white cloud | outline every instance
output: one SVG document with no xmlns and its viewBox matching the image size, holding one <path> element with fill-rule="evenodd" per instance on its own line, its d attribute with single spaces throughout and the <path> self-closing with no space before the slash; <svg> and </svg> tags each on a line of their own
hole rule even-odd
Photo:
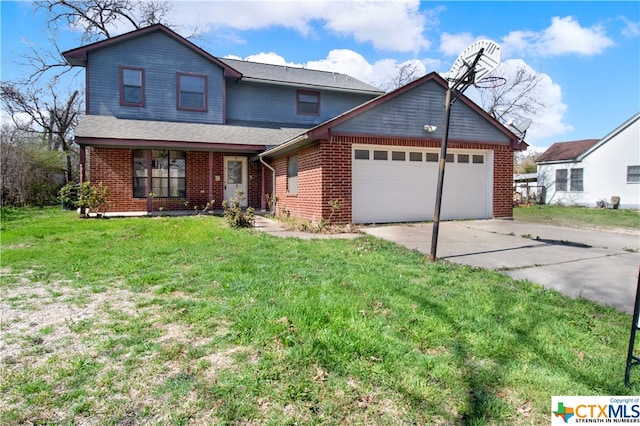
<svg viewBox="0 0 640 426">
<path fill-rule="evenodd" d="M 622 15 L 619 19 L 625 24 L 625 25 L 621 32 L 622 35 L 628 38 L 634 38 L 640 36 L 640 23 L 631 21 Z"/>
<path fill-rule="evenodd" d="M 457 34 L 451 34 L 446 32 L 441 35 L 440 45 L 439 50 L 448 56 L 453 56 L 457 57 L 465 49 L 471 44 L 482 37 L 473 37 L 471 33 L 466 32 Z"/>
<path fill-rule="evenodd" d="M 500 66 L 496 73 L 508 80 L 512 79 L 515 75 L 518 68 L 525 68 L 527 72 L 538 76 L 540 80 L 536 87 L 535 91 L 531 94 L 535 100 L 545 105 L 545 107 L 538 109 L 536 113 L 526 118 L 531 118 L 533 122 L 526 135 L 526 141 L 531 144 L 539 143 L 551 138 L 560 136 L 573 130 L 573 127 L 565 122 L 565 114 L 568 107 L 563 101 L 561 87 L 551 79 L 549 75 L 535 71 L 531 66 L 521 59 L 509 59 L 501 62 Z M 482 104 L 478 90 L 472 86 L 464 94 L 480 105 Z M 514 92 L 508 100 L 514 100 L 520 93 Z"/>
<path fill-rule="evenodd" d="M 589 27 L 582 27 L 577 20 L 571 16 L 566 17 L 553 17 L 550 26 L 540 32 L 526 31 L 513 31 L 502 38 L 503 55 L 507 57 L 517 55 L 528 54 L 545 57 L 572 54 L 578 54 L 588 56 L 599 54 L 615 43 L 607 36 L 605 28 L 599 24 Z"/>
<path fill-rule="evenodd" d="M 419 10 L 420 4 L 419 0 L 386 1 L 328 1 L 298 0 L 294 1 L 241 1 L 173 2 L 172 19 L 185 28 L 198 27 L 202 32 L 234 29 L 239 30 L 256 30 L 277 26 L 294 30 L 306 37 L 315 37 L 314 25 L 319 25 L 338 36 L 351 37 L 359 43 L 370 42 L 376 49 L 404 52 L 415 52 L 428 48 L 430 43 L 423 35 L 427 23 L 437 22 L 436 15 L 443 9 L 437 8 L 423 13 Z"/>
</svg>

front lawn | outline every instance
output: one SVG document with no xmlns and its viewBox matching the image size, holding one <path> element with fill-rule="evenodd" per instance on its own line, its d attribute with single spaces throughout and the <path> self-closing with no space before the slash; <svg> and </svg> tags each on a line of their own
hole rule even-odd
<svg viewBox="0 0 640 426">
<path fill-rule="evenodd" d="M 423 255 L 368 236 L 352 240 L 314 240 L 280 239 L 252 230 L 231 230 L 221 218 L 206 216 L 83 220 L 58 209 L 2 211 L 2 256 L 0 424 L 257 424 L 501 425 L 550 424 L 551 395 L 640 395 L 640 369 L 632 372 L 632 388 L 624 388 L 623 379 L 631 316 L 586 301 L 569 299 L 556 292 L 492 272 L 440 262 L 433 264 Z"/>
<path fill-rule="evenodd" d="M 622 209 L 607 209 L 550 205 L 533 205 L 531 206 L 522 206 L 514 207 L 513 212 L 514 220 L 518 221 L 542 223 L 559 226 L 578 227 L 586 227 L 606 229 L 607 228 L 618 228 L 640 230 L 640 211 L 636 210 Z"/>
</svg>

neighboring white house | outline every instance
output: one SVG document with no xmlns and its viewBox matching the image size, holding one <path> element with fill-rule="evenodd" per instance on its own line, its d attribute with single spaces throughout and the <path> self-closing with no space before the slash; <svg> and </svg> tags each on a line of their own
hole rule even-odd
<svg viewBox="0 0 640 426">
<path fill-rule="evenodd" d="M 600 140 L 594 139 L 555 143 L 536 159 L 538 176 L 538 184 L 545 187 L 545 203 L 550 204 L 579 205 L 595 207 L 599 201 L 611 202 L 611 197 L 620 197 L 619 208 L 640 209 L 640 112 L 636 114 L 606 136 Z"/>
</svg>

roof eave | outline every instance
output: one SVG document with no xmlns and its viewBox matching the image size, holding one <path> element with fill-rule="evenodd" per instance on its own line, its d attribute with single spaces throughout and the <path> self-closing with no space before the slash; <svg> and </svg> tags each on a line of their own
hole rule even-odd
<svg viewBox="0 0 640 426">
<path fill-rule="evenodd" d="M 333 86 L 319 85 L 291 82 L 279 80 L 264 79 L 260 78 L 243 76 L 242 81 L 261 83 L 266 83 L 272 85 L 278 85 L 291 87 L 328 90 L 349 93 L 363 94 L 379 96 L 385 93 L 382 91 L 364 90 L 352 88 L 344 88 Z"/>
</svg>

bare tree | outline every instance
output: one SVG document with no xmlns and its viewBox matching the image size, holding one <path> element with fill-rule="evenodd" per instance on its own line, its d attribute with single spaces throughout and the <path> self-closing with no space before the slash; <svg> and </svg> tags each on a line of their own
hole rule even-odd
<svg viewBox="0 0 640 426">
<path fill-rule="evenodd" d="M 499 68 L 490 75 L 506 79 L 505 85 L 480 89 L 481 103 L 484 110 L 501 123 L 505 123 L 510 119 L 517 121 L 534 117 L 539 110 L 546 108 L 546 106 L 539 96 L 538 89 L 543 77 L 524 66 L 518 66 L 512 75 L 506 71 Z"/>
<path fill-rule="evenodd" d="M 21 56 L 19 65 L 25 66 L 31 70 L 20 83 L 30 85 L 38 82 L 52 70 L 56 71 L 53 77 L 58 77 L 70 71 L 71 67 L 64 59 L 61 54 L 62 49 L 58 46 L 56 35 L 61 28 L 70 28 L 82 31 L 81 44 L 87 44 L 112 37 L 115 31 L 126 31 L 139 29 L 151 25 L 159 23 L 170 26 L 167 17 L 171 9 L 171 4 L 165 1 L 109 0 L 81 0 L 77 1 L 61 0 L 42 0 L 34 2 L 36 10 L 45 10 L 47 14 L 48 45 L 44 48 L 35 44 L 29 45 L 29 52 Z"/>
<path fill-rule="evenodd" d="M 386 90 L 394 90 L 407 84 L 421 77 L 421 73 L 418 66 L 415 62 L 407 62 L 400 65 L 396 65 L 396 73 L 390 77 L 388 82 L 385 85 Z"/>
<path fill-rule="evenodd" d="M 56 201 L 57 191 L 61 185 L 59 178 L 63 169 L 62 153 L 50 150 L 47 143 L 38 137 L 23 132 L 15 127 L 5 123 L 0 129 L 0 148 L 3 153 L 0 157 L 1 179 L 1 195 L 0 204 L 4 206 L 9 205 L 13 206 L 36 205 L 42 206 Z"/>
<path fill-rule="evenodd" d="M 158 23 L 167 24 L 166 18 L 171 9 L 170 3 L 162 1 L 103 0 L 43 0 L 35 2 L 36 8 L 46 10 L 48 14 L 48 25 L 50 29 L 57 29 L 63 26 L 83 30 L 82 44 L 91 43 L 103 39 L 111 38 L 113 29 L 125 29 L 134 30 Z"/>
<path fill-rule="evenodd" d="M 25 133 L 31 133 L 42 134 L 50 149 L 64 152 L 66 159 L 66 181 L 70 183 L 73 179 L 72 157 L 76 154 L 73 151 L 73 130 L 77 124 L 79 118 L 82 102 L 80 94 L 77 90 L 62 98 L 61 98 L 54 80 L 43 89 L 24 86 L 19 86 L 13 83 L 0 83 L 0 101 L 2 108 L 11 118 L 16 128 Z"/>
</svg>

